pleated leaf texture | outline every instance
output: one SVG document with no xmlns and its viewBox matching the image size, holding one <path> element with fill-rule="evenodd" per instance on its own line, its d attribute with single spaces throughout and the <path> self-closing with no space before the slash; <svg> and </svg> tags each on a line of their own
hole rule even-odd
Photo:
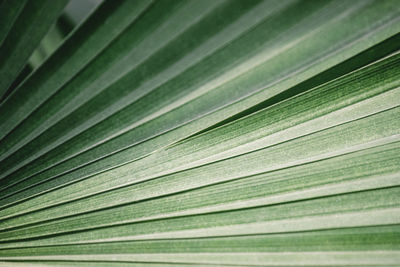
<svg viewBox="0 0 400 267">
<path fill-rule="evenodd" d="M 68 34 L 54 51 L 28 75 L 21 76 L 31 56 L 62 14 L 68 0 L 0 0 L 0 266 L 400 266 L 400 1 L 393 0 L 105 0 Z"/>
</svg>

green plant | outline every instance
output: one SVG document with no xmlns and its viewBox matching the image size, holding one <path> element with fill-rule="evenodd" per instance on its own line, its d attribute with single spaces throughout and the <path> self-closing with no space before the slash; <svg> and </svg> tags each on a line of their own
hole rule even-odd
<svg viewBox="0 0 400 267">
<path fill-rule="evenodd" d="M 32 54 L 68 1 L 4 1 L 0 3 L 0 95 L 0 259 L 7 265 L 160 265 L 176 264 L 185 265 L 395 265 L 400 262 L 400 134 L 400 4 L 394 0 L 318 1 L 266 0 L 157 0 L 106 0 L 65 38 L 60 46 L 24 80 L 18 84 L 18 77 Z"/>
</svg>

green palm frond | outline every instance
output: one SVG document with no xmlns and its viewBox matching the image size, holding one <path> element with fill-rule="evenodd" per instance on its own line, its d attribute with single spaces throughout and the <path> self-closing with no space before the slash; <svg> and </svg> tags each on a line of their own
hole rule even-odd
<svg viewBox="0 0 400 267">
<path fill-rule="evenodd" d="M 2 0 L 0 5 L 0 262 L 5 266 L 114 266 L 222 265 L 227 266 L 319 266 L 354 265 L 358 266 L 395 265 L 400 263 L 400 6 L 396 0 L 358 0 L 352 1 L 284 0 L 105 0 L 64 38 L 59 23 L 55 24 L 68 1 Z M 24 78 L 23 66 L 29 66 L 34 70 Z M 39 57 L 37 48 L 47 50 L 44 57 Z"/>
</svg>

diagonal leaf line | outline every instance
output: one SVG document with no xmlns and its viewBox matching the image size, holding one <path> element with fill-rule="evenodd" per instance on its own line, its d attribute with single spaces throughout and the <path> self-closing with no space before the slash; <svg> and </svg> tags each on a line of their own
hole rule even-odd
<svg viewBox="0 0 400 267">
<path fill-rule="evenodd" d="M 24 242 L 40 240 L 55 237 L 65 236 L 71 234 L 77 234 L 87 232 L 93 230 L 109 229 L 118 226 L 139 225 L 143 223 L 148 223 L 188 218 L 198 217 L 206 215 L 216 215 L 238 211 L 252 210 L 260 208 L 278 206 L 309 201 L 338 196 L 374 191 L 378 191 L 384 189 L 398 188 L 399 186 L 389 186 L 391 187 L 386 187 L 353 192 L 348 192 L 340 194 L 331 195 L 306 199 L 291 201 L 285 203 L 281 203 L 259 206 L 242 208 L 235 210 L 230 210 L 196 214 L 170 217 L 127 223 L 123 223 L 107 226 L 102 226 L 79 230 L 64 232 L 63 233 L 51 234 L 29 238 L 15 239 L 7 241 L 0 241 L 0 244 L 6 244 L 18 242 Z M 92 241 L 85 243 L 84 242 L 52 245 L 31 246 L 34 247 L 42 247 L 65 246 L 72 246 L 78 244 L 100 244 L 107 243 L 130 242 L 134 242 L 168 240 L 183 240 L 215 238 L 250 236 L 267 235 L 276 235 L 298 233 L 304 233 L 318 231 L 326 231 L 336 229 L 370 227 L 379 226 L 379 224 L 376 225 L 364 226 L 337 227 L 308 230 L 301 230 L 293 231 L 293 230 L 281 232 L 267 233 L 228 235 L 211 236 L 191 237 L 162 238 L 148 239 L 137 239 L 117 241 Z M 315 216 L 332 213 L 328 213 L 320 212 L 311 216 Z M 391 206 L 379 206 L 376 208 L 391 207 Z M 392 225 L 398 225 L 393 223 L 391 224 L 386 224 L 383 226 Z M 9 249 L 7 248 L 0 248 L 0 251 Z M 347 210 L 346 213 L 357 210 Z M 24 246 L 20 248 L 30 248 Z"/>
<path fill-rule="evenodd" d="M 23 109 L 29 108 L 31 104 L 26 104 L 26 103 L 22 106 L 15 103 L 15 101 L 23 101 L 28 99 L 19 96 L 22 94 L 26 94 L 27 87 L 29 86 L 33 87 L 29 83 L 39 76 L 38 80 L 39 79 L 47 79 L 42 77 L 48 71 L 52 64 L 59 63 L 60 59 L 66 51 L 66 53 L 72 53 L 68 49 L 74 45 L 74 42 L 78 42 L 82 41 L 83 34 L 85 34 L 85 31 L 90 31 L 94 28 L 91 27 L 96 27 L 96 19 L 107 14 L 108 15 L 113 12 L 117 12 L 115 13 L 121 12 L 121 7 L 124 7 L 124 5 L 116 6 L 114 1 L 105 1 L 104 4 L 100 5 L 97 9 L 93 11 L 92 16 L 90 16 L 79 25 L 76 30 L 71 33 L 65 43 L 57 50 L 55 54 L 46 61 L 36 72 L 32 74 L 30 78 L 25 80 L 25 84 L 21 84 L 21 86 L 10 95 L 7 99 L 9 101 L 3 101 L 0 105 L 0 109 L 10 109 L 16 113 L 19 119 L 22 112 L 24 117 L 23 120 L 25 120 L 28 115 L 35 110 L 41 105 L 35 106 L 31 108 L 31 111 L 26 112 L 26 110 L 22 111 L 15 111 L 16 106 Z M 117 38 L 119 34 L 114 35 L 114 37 L 110 40 L 106 41 L 103 47 L 98 50 L 94 51 L 94 53 L 91 57 L 85 64 L 82 68 L 84 68 L 93 61 L 99 55 L 110 46 L 112 40 Z M 53 96 L 57 92 L 65 85 L 69 83 L 71 79 L 75 78 L 79 74 L 75 72 L 66 80 L 61 82 L 59 86 L 49 97 Z M 14 126 L 9 129 L 9 131 L 18 125 L 15 125 L 17 119 L 13 116 L 9 116 L 5 122 L 10 123 L 14 123 Z M 133 23 L 128 23 L 128 25 L 121 25 L 121 33 L 125 28 L 131 24 L 135 23 L 139 19 L 135 19 L 134 13 L 129 14 L 133 19 Z M 108 16 L 108 18 L 102 20 L 102 22 L 109 21 L 111 16 Z M 121 15 L 120 17 L 121 23 L 124 24 Z M 149 6 L 151 6 L 153 2 L 149 2 Z M 117 27 L 114 24 L 114 32 Z M 10 121 L 11 118 L 15 120 L 15 122 Z M 140 12 L 140 7 L 136 9 Z M 84 36 L 89 39 L 91 39 L 86 35 Z M 142 3 L 146 3 L 146 1 L 142 1 Z M 132 7 L 128 6 L 128 10 Z M 93 46 L 91 51 L 93 54 Z M 66 59 L 63 59 L 64 64 Z M 141 4 L 138 2 L 134 4 Z M 82 46 L 79 43 L 78 46 Z M 20 124 L 20 120 L 19 122 L 16 124 Z M 144 10 L 146 11 L 146 7 Z"/>
<path fill-rule="evenodd" d="M 107 192 L 109 192 L 117 190 L 121 188 L 124 188 L 139 184 L 164 177 L 164 174 L 163 176 L 159 176 L 141 181 L 136 182 L 116 188 L 110 189 L 109 190 L 100 192 L 93 195 L 85 196 L 83 196 L 77 199 L 74 199 L 70 201 L 58 204 L 63 204 L 88 198 L 97 195 Z M 170 176 L 176 174 L 184 172 L 191 170 L 202 168 L 205 166 L 208 166 L 214 164 L 218 162 L 224 162 L 227 160 L 240 157 L 243 155 L 245 155 L 249 154 L 266 149 L 264 148 L 260 149 L 258 149 L 254 151 L 248 152 L 241 155 L 234 156 L 230 158 L 226 159 L 219 160 L 214 162 L 203 164 L 205 165 L 193 167 L 191 168 L 173 173 L 168 174 L 165 176 Z M 368 116 L 338 125 L 331 127 L 303 136 L 298 137 L 284 142 L 282 144 L 286 143 L 290 143 L 290 141 L 297 140 L 298 140 L 307 136 L 311 136 L 314 134 L 322 132 L 326 132 L 327 130 L 332 129 L 336 127 L 350 124 L 355 121 L 360 121 L 360 120 L 374 116 L 375 114 Z M 270 147 L 275 147 L 281 144 L 282 143 L 278 143 L 278 144 L 273 145 Z M 386 111 L 383 111 L 376 114 L 381 114 Z M 393 109 L 389 109 L 389 110 L 393 110 L 396 108 L 391 108 Z M 343 153 L 347 154 L 346 152 Z M 271 170 L 274 171 L 276 170 Z"/>
<path fill-rule="evenodd" d="M 214 185 L 220 185 L 230 183 L 228 182 L 220 182 L 222 183 L 217 183 L 215 184 L 202 187 L 200 187 L 196 190 L 198 190 L 202 188 L 206 188 L 211 187 Z M 251 176 L 247 177 L 245 177 L 237 179 L 237 181 L 241 180 L 245 180 L 246 178 L 253 177 Z M 116 207 L 111 207 L 113 208 L 106 208 L 103 210 L 111 210 Z M 152 200 L 153 198 L 152 199 L 148 199 L 144 201 L 137 201 L 140 202 L 144 202 Z M 132 204 L 133 203 L 129 203 L 125 205 L 121 205 L 121 207 Z M 290 167 L 286 169 L 293 169 L 296 167 Z M 13 227 L 12 229 L 21 228 L 19 227 Z M 165 195 L 163 196 L 167 197 L 170 195 Z M 53 221 L 51 220 L 47 220 L 43 222 L 49 221 Z M 31 224 L 28 225 L 35 225 L 35 223 Z M 10 230 L 8 229 L 4 229 L 5 231 Z M 194 190 L 187 190 L 189 192 Z M 88 214 L 92 213 L 93 212 L 88 212 Z M 273 173 L 277 171 L 275 171 L 270 172 Z M 234 180 L 230 182 L 234 182 L 236 180 Z M 303 164 L 306 165 L 311 165 L 309 164 Z M 185 190 L 184 192 L 180 192 L 182 193 L 186 192 Z M 69 217 L 68 215 L 67 217 L 63 217 L 65 218 Z M 327 160 L 323 160 L 321 161 L 325 161 Z M 161 198 L 163 198 L 164 197 L 159 197 Z M 156 198 L 157 200 L 158 198 L 158 197 Z M 0 231 L 0 232 L 4 232 L 2 231 Z M 380 186 L 382 186 L 381 184 Z M 173 195 L 175 195 L 174 193 Z M 226 208 L 225 209 L 226 211 Z"/>
<path fill-rule="evenodd" d="M 336 227 L 323 229 L 312 229 L 295 231 L 279 232 L 266 233 L 248 234 L 227 235 L 211 236 L 182 237 L 167 238 L 140 240 L 122 240 L 118 241 L 96 242 L 78 243 L 83 246 L 84 245 L 115 244 L 119 244 L 144 243 L 151 243 L 163 241 L 185 241 L 208 240 L 210 239 L 217 240 L 229 238 L 235 238 L 258 237 L 278 236 L 287 235 L 300 235 L 310 233 L 322 233 L 338 230 L 344 231 L 349 231 L 363 229 L 372 229 L 378 227 L 399 227 L 400 224 L 385 224 L 383 225 L 361 226 Z M 55 245 L 41 245 L 42 248 L 73 247 L 77 244 L 57 244 Z M 28 246 L 21 248 L 12 248 L 13 249 L 22 250 L 26 248 L 35 248 L 39 246 Z M 0 250 L 9 250 L 10 248 L 0 248 Z"/>
<path fill-rule="evenodd" d="M 0 99 L 0 265 L 9 266 L 192 266 L 396 266 L 400 259 L 400 102 L 400 45 L 400 9 L 394 0 L 369 0 L 310 2 L 303 0 L 257 0 L 249 2 L 238 0 L 173 0 L 103 1 L 66 37 L 48 34 L 43 40 L 45 29 L 57 19 L 68 0 L 36 2 L 0 0 L 0 45 L 0 76 L 4 76 L 0 90 L 7 92 Z M 62 43 L 49 58 L 39 63 L 39 49 L 51 53 L 56 43 Z M 18 68 L 31 63 L 35 71 L 18 74 Z M 26 57 L 40 44 L 30 60 Z M 52 32 L 60 31 L 58 22 Z"/>
<path fill-rule="evenodd" d="M 360 76 L 359 80 L 361 78 Z"/>
<path fill-rule="evenodd" d="M 383 26 L 382 25 L 382 27 L 383 27 Z"/>
<path fill-rule="evenodd" d="M 85 199 L 88 197 L 84 196 L 82 197 L 81 197 L 78 199 L 72 200 L 73 203 L 75 201 Z M 63 204 L 68 203 L 72 201 L 67 201 L 69 202 L 63 202 L 65 203 Z M 16 216 L 16 214 L 10 216 L 12 216 L 12 217 Z M 97 195 L 101 193 L 101 192 L 97 194 L 95 195 Z M 41 208 L 38 209 L 37 207 L 36 210 L 38 210 Z M 341 155 L 343 153 L 342 151 Z M 112 190 L 111 190 L 109 191 L 114 191 Z M 25 213 L 27 212 L 26 210 Z M 160 178 L 159 176 L 158 178 Z M 231 179 L 233 179 L 232 177 Z M 102 193 L 104 193 L 103 191 Z"/>
<path fill-rule="evenodd" d="M 43 236 L 31 238 L 27 238 L 19 240 L 5 241 L 0 241 L 0 243 L 8 243 L 18 241 L 27 241 L 50 237 L 60 236 L 72 233 L 78 233 L 85 232 L 89 230 L 111 228 L 115 226 L 131 225 L 140 224 L 146 222 L 154 222 L 173 219 L 199 216 L 211 214 L 218 214 L 229 213 L 233 211 L 247 210 L 251 210 L 263 207 L 268 207 L 284 205 L 294 203 L 298 203 L 337 196 L 344 195 L 349 195 L 357 193 L 374 191 L 378 191 L 384 189 L 396 188 L 400 187 L 399 184 L 395 186 L 386 186 L 369 189 L 341 193 L 337 193 L 329 195 L 320 196 L 288 201 L 284 202 L 275 203 L 264 205 L 245 207 L 235 209 L 216 211 L 207 212 L 195 214 L 185 215 L 179 215 L 170 217 L 149 219 L 139 221 L 131 222 L 116 223 L 112 225 L 102 226 L 67 232 L 62 233 L 58 234 L 51 234 Z M 179 192 L 161 196 L 153 197 L 145 200 L 137 201 L 131 203 L 118 205 L 118 207 L 125 206 L 131 204 L 158 199 L 178 194 L 183 192 Z M 27 225 L 17 228 L 23 228 L 27 226 L 38 225 L 44 222 L 51 222 L 59 220 L 60 218 L 55 218 L 57 219 L 46 220 L 39 223 L 35 223 L 31 225 Z M 104 210 L 109 210 L 116 207 L 115 206 L 83 213 L 80 214 L 89 214 L 97 211 Z M 61 219 L 70 218 L 75 216 L 77 214 L 63 217 Z M 184 192 L 190 192 L 196 190 L 196 188 L 183 191 Z M 10 230 L 14 230 L 14 228 L 11 229 L 1 230 L 1 232 L 6 232 Z M 209 187 L 210 185 L 202 187 Z M 242 179 L 246 177 L 240 178 Z"/>
</svg>

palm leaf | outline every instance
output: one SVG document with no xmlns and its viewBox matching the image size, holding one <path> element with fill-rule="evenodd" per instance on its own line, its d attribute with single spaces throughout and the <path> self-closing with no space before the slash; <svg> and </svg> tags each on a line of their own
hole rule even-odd
<svg viewBox="0 0 400 267">
<path fill-rule="evenodd" d="M 65 5 L 65 1 L 28 1 L 1 1 L 0 13 L 4 19 L 0 29 L 1 77 L 0 92 L 5 95 L 0 104 L 0 259 L 7 265 L 196 265 L 394 265 L 400 262 L 399 244 L 400 206 L 400 56 L 399 52 L 400 8 L 395 0 L 365 1 L 219 0 L 105 1 L 69 34 L 58 48 L 21 83 L 16 82 L 18 75 Z"/>
</svg>

